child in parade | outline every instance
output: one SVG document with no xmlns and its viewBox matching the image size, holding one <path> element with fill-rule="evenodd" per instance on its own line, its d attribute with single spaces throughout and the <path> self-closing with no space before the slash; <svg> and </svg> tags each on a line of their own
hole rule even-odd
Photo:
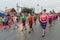
<svg viewBox="0 0 60 40">
<path fill-rule="evenodd" d="M 46 13 L 45 14 L 46 10 L 45 8 L 42 12 L 42 14 L 40 16 L 40 20 L 42 24 L 42 37 L 44 37 L 46 32 L 46 28 L 48 19 L 48 17 Z"/>
<path fill-rule="evenodd" d="M 49 23 L 50 28 L 52 24 L 52 22 L 53 18 L 52 20 L 52 14 L 49 13 L 48 15 L 49 19 L 48 17 Z"/>
<path fill-rule="evenodd" d="M 33 26 L 32 28 L 33 24 L 33 19 L 34 21 L 32 14 L 30 12 L 27 17 L 27 18 L 29 25 L 30 31 L 29 32 L 30 34 L 32 30 L 33 32 Z"/>
<path fill-rule="evenodd" d="M 11 18 L 9 14 L 7 15 L 8 17 L 8 24 L 9 28 L 11 28 L 10 23 L 11 25 Z"/>
<path fill-rule="evenodd" d="M 4 27 L 5 26 L 9 25 L 8 24 L 8 20 L 7 16 L 4 16 L 2 19 Z M 6 29 L 8 27 L 3 28 Z"/>
<path fill-rule="evenodd" d="M 23 28 L 22 32 L 25 28 L 26 31 L 26 17 L 23 13 L 21 19 L 22 20 Z"/>
<path fill-rule="evenodd" d="M 14 26 L 14 31 L 17 27 L 18 28 L 17 22 L 17 18 L 15 14 L 14 14 L 13 18 Z"/>
<path fill-rule="evenodd" d="M 2 25 L 2 17 L 0 17 L 0 25 Z"/>
<path fill-rule="evenodd" d="M 34 22 L 36 26 L 37 17 L 36 13 L 35 15 L 34 13 Z"/>
</svg>

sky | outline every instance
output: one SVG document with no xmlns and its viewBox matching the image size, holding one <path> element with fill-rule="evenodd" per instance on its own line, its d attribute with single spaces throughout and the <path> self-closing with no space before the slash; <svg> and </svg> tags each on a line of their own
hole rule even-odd
<svg viewBox="0 0 60 40">
<path fill-rule="evenodd" d="M 60 0 L 0 0 L 0 10 L 5 10 L 6 5 L 8 10 L 8 8 L 15 8 L 16 10 L 16 4 L 18 3 L 19 6 L 24 7 L 35 8 L 35 12 L 38 13 L 42 10 L 45 9 L 48 11 L 46 12 L 48 12 L 53 9 L 56 11 L 54 12 L 59 12 L 60 10 Z M 39 4 L 39 6 L 36 5 Z M 42 9 L 41 8 L 42 6 Z"/>
</svg>

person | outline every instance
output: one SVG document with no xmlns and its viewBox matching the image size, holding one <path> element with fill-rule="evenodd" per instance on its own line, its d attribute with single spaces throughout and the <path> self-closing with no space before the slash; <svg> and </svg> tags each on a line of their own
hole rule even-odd
<svg viewBox="0 0 60 40">
<path fill-rule="evenodd" d="M 0 25 L 2 25 L 2 17 L 0 17 Z"/>
<path fill-rule="evenodd" d="M 45 14 L 46 10 L 45 8 L 42 12 L 42 14 L 40 16 L 40 20 L 42 24 L 42 30 L 43 28 L 42 33 L 42 37 L 44 37 L 46 32 L 46 28 L 48 19 L 48 17 L 46 13 Z"/>
<path fill-rule="evenodd" d="M 32 27 L 33 25 L 33 21 L 34 19 L 31 13 L 29 13 L 27 17 L 27 18 L 29 25 L 30 30 L 29 32 L 30 34 L 32 30 L 33 32 L 33 27 Z"/>
<path fill-rule="evenodd" d="M 53 20 L 56 20 L 56 14 L 54 14 L 55 19 Z"/>
<path fill-rule="evenodd" d="M 42 24 L 42 22 L 40 20 L 40 16 L 42 13 L 38 15 L 38 20 L 40 24 L 41 26 Z"/>
<path fill-rule="evenodd" d="M 57 15 L 53 14 L 53 19 L 55 22 L 55 18 L 56 16 Z"/>
<path fill-rule="evenodd" d="M 11 18 L 9 14 L 7 15 L 8 17 L 8 23 L 9 29 L 11 26 L 10 27 L 11 22 Z"/>
<path fill-rule="evenodd" d="M 49 23 L 50 28 L 52 24 L 52 14 L 49 13 L 48 15 L 49 19 L 48 17 Z"/>
<path fill-rule="evenodd" d="M 5 26 L 9 25 L 8 24 L 8 20 L 7 16 L 4 16 L 2 19 L 4 27 Z M 6 29 L 8 27 L 3 28 Z"/>
<path fill-rule="evenodd" d="M 13 18 L 14 26 L 14 31 L 17 27 L 18 28 L 17 22 L 17 18 L 15 14 L 14 14 Z"/>
<path fill-rule="evenodd" d="M 25 26 L 26 21 L 26 17 L 23 13 L 22 16 L 22 18 L 21 18 L 23 26 L 23 30 L 22 31 L 25 29 L 26 31 L 26 24 Z"/>
<path fill-rule="evenodd" d="M 34 18 L 34 22 L 36 26 L 37 15 L 35 13 Z"/>
<path fill-rule="evenodd" d="M 58 14 L 56 12 L 56 19 L 58 19 Z"/>
<path fill-rule="evenodd" d="M 52 16 L 53 22 L 54 25 L 55 23 L 55 14 L 52 14 L 53 18 Z"/>
</svg>

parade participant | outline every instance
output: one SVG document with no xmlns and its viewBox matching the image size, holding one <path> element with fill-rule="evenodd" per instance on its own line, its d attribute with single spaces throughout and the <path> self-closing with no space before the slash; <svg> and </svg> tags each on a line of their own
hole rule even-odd
<svg viewBox="0 0 60 40">
<path fill-rule="evenodd" d="M 7 15 L 8 17 L 8 23 L 9 29 L 11 26 L 10 27 L 11 19 L 11 18 L 9 14 Z"/>
<path fill-rule="evenodd" d="M 55 12 L 54 16 L 55 14 L 55 19 L 56 21 L 56 16 L 57 16 Z"/>
<path fill-rule="evenodd" d="M 55 14 L 53 14 L 53 19 L 55 22 Z"/>
<path fill-rule="evenodd" d="M 0 17 L 0 25 L 2 25 L 2 17 Z"/>
<path fill-rule="evenodd" d="M 35 14 L 34 14 L 34 22 L 36 26 L 37 15 Z"/>
<path fill-rule="evenodd" d="M 14 14 L 13 18 L 14 26 L 14 31 L 17 27 L 18 28 L 17 22 L 17 18 L 15 14 Z"/>
<path fill-rule="evenodd" d="M 46 32 L 46 28 L 48 19 L 48 17 L 46 13 L 45 14 L 46 10 L 45 8 L 42 12 L 42 14 L 40 16 L 40 20 L 42 24 L 42 30 L 43 28 L 42 33 L 42 37 L 44 37 Z"/>
<path fill-rule="evenodd" d="M 25 25 L 26 21 L 26 17 L 23 13 L 21 19 L 22 20 L 23 28 L 22 32 L 25 28 L 26 31 L 26 26 Z"/>
<path fill-rule="evenodd" d="M 52 14 L 53 24 L 55 23 L 55 14 Z"/>
<path fill-rule="evenodd" d="M 49 22 L 49 26 L 53 25 L 52 24 L 52 14 L 49 13 L 48 15 L 49 19 L 48 18 Z"/>
<path fill-rule="evenodd" d="M 40 18 L 40 14 L 38 14 L 38 20 L 40 24 L 40 19 L 39 21 Z"/>
<path fill-rule="evenodd" d="M 38 19 L 41 26 L 42 24 L 42 22 L 40 20 L 40 16 L 42 13 L 38 15 Z"/>
<path fill-rule="evenodd" d="M 58 14 L 56 12 L 56 19 L 58 19 Z"/>
<path fill-rule="evenodd" d="M 30 34 L 32 30 L 33 32 L 33 26 L 32 28 L 33 24 L 33 21 L 34 19 L 32 15 L 31 14 L 30 12 L 27 17 L 27 18 L 29 25 L 30 31 L 29 32 Z"/>
<path fill-rule="evenodd" d="M 56 19 L 58 19 L 58 14 L 56 12 Z"/>
<path fill-rule="evenodd" d="M 3 24 L 5 26 L 9 25 L 8 24 L 8 20 L 7 16 L 4 16 L 4 18 L 2 18 Z M 3 28 L 6 29 L 8 27 Z"/>
</svg>

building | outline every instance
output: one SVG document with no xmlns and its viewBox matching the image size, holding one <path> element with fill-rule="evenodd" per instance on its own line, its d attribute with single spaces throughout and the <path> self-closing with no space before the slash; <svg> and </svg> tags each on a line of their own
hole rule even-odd
<svg viewBox="0 0 60 40">
<path fill-rule="evenodd" d="M 16 14 L 17 13 L 15 9 L 13 8 L 9 8 L 11 9 L 7 9 L 3 12 L 6 14 Z"/>
</svg>

